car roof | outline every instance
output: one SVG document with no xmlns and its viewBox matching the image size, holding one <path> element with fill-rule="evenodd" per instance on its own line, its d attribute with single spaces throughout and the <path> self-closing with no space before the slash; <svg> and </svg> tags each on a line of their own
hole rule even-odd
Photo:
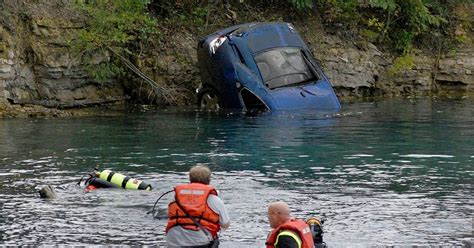
<svg viewBox="0 0 474 248">
<path fill-rule="evenodd" d="M 217 36 L 226 35 L 233 39 L 238 39 L 245 43 L 252 54 L 262 51 L 278 47 L 305 47 L 305 44 L 301 37 L 292 24 L 284 22 L 253 22 L 251 23 L 246 23 L 233 26 L 220 30 L 206 37 L 205 39 Z"/>
</svg>

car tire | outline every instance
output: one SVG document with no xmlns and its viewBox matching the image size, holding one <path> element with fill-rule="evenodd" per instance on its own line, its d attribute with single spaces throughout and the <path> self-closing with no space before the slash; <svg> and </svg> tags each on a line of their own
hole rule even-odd
<svg viewBox="0 0 474 248">
<path fill-rule="evenodd" d="M 199 93 L 198 98 L 198 106 L 200 110 L 211 111 L 218 111 L 222 106 L 221 100 L 219 96 L 214 90 L 210 89 L 204 89 Z"/>
</svg>

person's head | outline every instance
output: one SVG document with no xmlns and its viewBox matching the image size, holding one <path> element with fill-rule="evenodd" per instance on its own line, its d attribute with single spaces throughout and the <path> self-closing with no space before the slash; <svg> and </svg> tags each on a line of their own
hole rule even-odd
<svg viewBox="0 0 474 248">
<path fill-rule="evenodd" d="M 268 209 L 268 218 L 270 225 L 270 227 L 275 228 L 276 228 L 286 222 L 290 219 L 290 211 L 289 206 L 284 202 L 280 201 L 278 202 L 274 202 L 269 204 Z"/>
<path fill-rule="evenodd" d="M 211 173 L 210 169 L 206 166 L 199 164 L 197 165 L 192 167 L 189 172 L 189 178 L 191 183 L 200 183 L 208 185 L 210 184 Z"/>
</svg>

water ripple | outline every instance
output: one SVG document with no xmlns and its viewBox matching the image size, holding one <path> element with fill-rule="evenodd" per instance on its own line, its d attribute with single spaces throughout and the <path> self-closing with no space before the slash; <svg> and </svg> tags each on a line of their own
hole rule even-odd
<svg viewBox="0 0 474 248">
<path fill-rule="evenodd" d="M 263 247 L 269 228 L 265 209 L 271 201 L 283 200 L 289 202 L 294 215 L 303 218 L 316 215 L 325 217 L 325 241 L 333 247 L 424 246 L 464 246 L 472 237 L 472 185 L 474 174 L 472 167 L 474 144 L 473 135 L 472 102 L 388 102 L 345 104 L 343 112 L 332 116 L 288 113 L 255 117 L 235 116 L 224 117 L 176 111 L 159 111 L 155 113 L 128 113 L 123 116 L 100 118 L 37 120 L 3 120 L 0 124 L 0 245 L 9 246 L 100 246 L 104 245 L 137 246 L 163 246 L 166 209 L 171 196 L 164 197 L 157 205 L 162 218 L 154 219 L 148 214 L 158 197 L 178 184 L 188 182 L 188 168 L 197 163 L 209 165 L 213 171 L 212 183 L 230 210 L 232 227 L 222 233 L 222 247 Z M 112 169 L 153 184 L 154 191 L 143 192 L 108 189 L 85 193 L 77 183 L 81 176 L 89 174 L 98 163 L 102 169 Z M 58 199 L 46 200 L 38 198 L 38 190 L 45 185 L 55 186 Z"/>
</svg>

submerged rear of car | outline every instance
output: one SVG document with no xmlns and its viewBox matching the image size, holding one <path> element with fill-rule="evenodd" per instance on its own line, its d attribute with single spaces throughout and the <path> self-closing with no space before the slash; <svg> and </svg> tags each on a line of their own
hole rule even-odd
<svg viewBox="0 0 474 248">
<path fill-rule="evenodd" d="M 298 33 L 290 23 L 247 23 L 223 29 L 204 38 L 198 43 L 198 57 L 202 83 L 197 90 L 199 107 L 207 109 L 236 109 L 255 112 L 306 109 L 313 109 L 323 111 L 339 111 L 341 107 L 332 87 L 323 71 Z"/>
</svg>

